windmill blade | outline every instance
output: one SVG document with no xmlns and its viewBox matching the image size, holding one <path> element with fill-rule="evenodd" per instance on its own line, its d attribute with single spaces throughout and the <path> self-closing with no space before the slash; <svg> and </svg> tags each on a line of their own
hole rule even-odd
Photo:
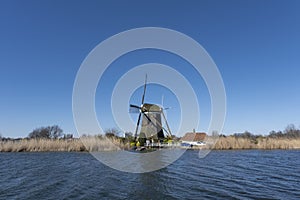
<svg viewBox="0 0 300 200">
<path fill-rule="evenodd" d="M 130 104 L 129 112 L 132 113 L 139 113 L 141 109 L 142 108 L 136 105 Z"/>
<path fill-rule="evenodd" d="M 147 75 L 146 73 L 145 81 L 143 94 L 142 99 L 142 104 L 144 104 L 145 95 L 146 89 L 147 79 Z"/>
<path fill-rule="evenodd" d="M 167 110 L 171 108 L 172 107 L 166 107 L 165 109 L 164 104 L 164 95 L 162 95 L 162 105 L 161 103 L 162 107 L 162 110 Z"/>
<path fill-rule="evenodd" d="M 139 113 L 141 109 L 141 107 L 134 105 L 130 104 L 129 111 L 129 113 Z"/>
<path fill-rule="evenodd" d="M 148 120 L 148 121 L 154 125 L 155 125 L 152 121 L 145 112 L 144 115 Z"/>
<path fill-rule="evenodd" d="M 160 128 L 164 129 L 161 124 L 157 121 L 158 120 L 154 118 L 154 119 L 157 124 L 154 123 L 145 112 L 144 115 L 153 126 L 159 129 Z"/>
<path fill-rule="evenodd" d="M 130 104 L 130 107 L 133 108 L 141 109 L 141 107 L 136 105 Z"/>
<path fill-rule="evenodd" d="M 164 119 L 168 130 L 164 130 L 167 132 L 168 136 L 172 138 L 172 134 L 169 126 L 165 115 L 163 111 L 162 114 L 162 115 Z"/>
<path fill-rule="evenodd" d="M 142 112 L 141 114 L 140 112 L 138 119 L 136 128 L 134 138 L 135 136 L 135 139 L 136 141 L 138 129 L 140 122 Z"/>
</svg>

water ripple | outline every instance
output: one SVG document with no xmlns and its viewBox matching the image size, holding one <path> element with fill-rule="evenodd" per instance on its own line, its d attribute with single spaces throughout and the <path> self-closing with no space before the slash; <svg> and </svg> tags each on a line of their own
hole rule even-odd
<svg viewBox="0 0 300 200">
<path fill-rule="evenodd" d="M 300 151 L 264 151 L 250 150 L 248 151 L 213 151 L 205 158 L 199 160 L 197 151 L 188 151 L 177 161 L 165 168 L 154 172 L 141 174 L 133 174 L 116 171 L 100 163 L 88 153 L 0 153 L 0 186 L 0 199 L 125 199 L 254 199 L 299 199 L 300 195 Z"/>
</svg>

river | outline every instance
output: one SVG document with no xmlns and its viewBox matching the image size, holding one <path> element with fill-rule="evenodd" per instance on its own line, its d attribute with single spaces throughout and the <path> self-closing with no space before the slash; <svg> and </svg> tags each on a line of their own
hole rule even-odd
<svg viewBox="0 0 300 200">
<path fill-rule="evenodd" d="M 88 153 L 53 152 L 37 153 L 0 153 L 0 199 L 254 199 L 300 199 L 300 150 L 271 150 L 213 151 L 203 159 L 198 158 L 198 151 L 189 150 L 184 153 L 182 157 L 172 164 L 162 169 L 153 172 L 137 174 L 118 171 L 105 166 Z"/>
</svg>

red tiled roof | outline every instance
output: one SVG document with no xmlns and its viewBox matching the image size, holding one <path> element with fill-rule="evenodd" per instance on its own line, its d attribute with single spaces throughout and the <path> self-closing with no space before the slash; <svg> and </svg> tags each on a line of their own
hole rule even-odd
<svg viewBox="0 0 300 200">
<path fill-rule="evenodd" d="M 179 140 L 184 141 L 203 141 L 205 139 L 206 135 L 206 133 L 195 132 L 197 133 L 189 132 L 191 133 L 187 133 Z"/>
</svg>

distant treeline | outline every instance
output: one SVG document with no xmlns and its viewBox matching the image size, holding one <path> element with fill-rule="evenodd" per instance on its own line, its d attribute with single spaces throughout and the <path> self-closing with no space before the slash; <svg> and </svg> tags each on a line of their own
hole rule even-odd
<svg viewBox="0 0 300 200">
<path fill-rule="evenodd" d="M 287 126 L 284 131 L 271 131 L 268 135 L 264 136 L 260 134 L 254 134 L 247 131 L 246 131 L 243 133 L 235 133 L 231 135 L 235 137 L 238 138 L 244 138 L 254 140 L 258 138 L 266 137 L 267 138 L 275 138 L 273 139 L 280 138 L 291 139 L 300 138 L 300 129 L 297 129 L 294 124 L 291 124 Z M 221 136 L 226 137 L 225 135 L 221 135 Z"/>
<path fill-rule="evenodd" d="M 23 138 L 14 138 L 4 137 L 0 135 L 0 139 L 3 141 L 12 140 L 33 139 L 68 139 L 73 138 L 73 134 L 64 134 L 62 129 L 57 125 L 53 125 L 53 126 L 40 127 L 35 129 L 31 132 L 29 133 L 27 137 Z"/>
<path fill-rule="evenodd" d="M 29 133 L 27 137 L 23 138 L 13 138 L 5 137 L 0 134 L 0 140 L 10 140 L 33 139 L 70 139 L 74 137 L 74 135 L 72 134 L 64 134 L 62 129 L 57 125 L 52 125 L 54 126 L 50 126 L 40 127 L 35 129 Z M 232 136 L 236 138 L 243 138 L 252 140 L 256 140 L 258 138 L 275 138 L 273 139 L 280 138 L 291 139 L 300 138 L 300 129 L 297 129 L 294 124 L 291 124 L 286 127 L 284 131 L 272 131 L 267 135 L 255 134 L 248 131 L 246 131 L 242 133 L 236 133 L 229 135 L 220 134 L 220 137 L 225 137 Z M 98 134 L 98 137 L 107 136 L 105 137 L 110 137 L 123 138 L 119 136 L 119 135 L 121 131 L 115 128 L 110 128 L 112 129 L 106 129 L 104 134 Z M 125 138 L 133 139 L 133 133 L 131 132 L 125 132 Z M 85 137 L 89 136 L 89 134 L 84 134 L 80 137 Z M 173 135 L 173 138 L 176 140 L 181 139 Z"/>
</svg>

